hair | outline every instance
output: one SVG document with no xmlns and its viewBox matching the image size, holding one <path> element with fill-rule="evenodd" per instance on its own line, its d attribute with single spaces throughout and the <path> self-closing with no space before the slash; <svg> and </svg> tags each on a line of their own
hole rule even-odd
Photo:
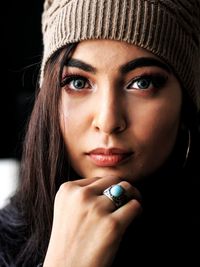
<svg viewBox="0 0 200 267">
<path fill-rule="evenodd" d="M 36 95 L 36 101 L 30 119 L 25 139 L 22 157 L 20 174 L 21 182 L 19 189 L 12 201 L 23 217 L 24 228 L 26 232 L 26 241 L 17 258 L 17 266 L 22 266 L 22 264 L 37 263 L 39 257 L 42 261 L 45 255 L 50 236 L 53 219 L 53 208 L 55 195 L 60 185 L 67 180 L 69 169 L 67 153 L 59 124 L 59 107 L 62 71 L 65 64 L 75 49 L 77 44 L 68 44 L 68 45 L 54 53 L 47 63 L 44 74 L 44 78 L 42 88 L 38 88 Z"/>
<path fill-rule="evenodd" d="M 59 187 L 66 179 L 68 162 L 67 155 L 59 124 L 59 109 L 58 111 L 60 96 L 60 84 L 63 67 L 67 59 L 75 48 L 76 44 L 67 45 L 64 49 L 58 51 L 50 58 L 45 70 L 43 86 L 37 90 L 35 104 L 29 122 L 24 144 L 21 163 L 20 178 L 21 180 L 19 189 L 13 200 L 15 204 L 23 216 L 23 220 L 26 224 L 28 239 L 20 254 L 16 259 L 20 267 L 20 262 L 32 262 L 39 257 L 35 250 L 42 256 L 46 251 L 51 230 L 53 217 L 53 206 L 55 195 Z"/>
</svg>

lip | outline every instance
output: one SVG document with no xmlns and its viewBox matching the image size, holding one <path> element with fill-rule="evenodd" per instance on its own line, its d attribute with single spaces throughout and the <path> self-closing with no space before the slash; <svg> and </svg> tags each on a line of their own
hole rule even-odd
<svg viewBox="0 0 200 267">
<path fill-rule="evenodd" d="M 109 148 L 111 149 L 103 148 L 97 148 L 85 154 L 88 155 L 90 159 L 96 166 L 103 167 L 113 167 L 123 163 L 128 160 L 133 153 L 134 152 L 118 148 Z"/>
</svg>

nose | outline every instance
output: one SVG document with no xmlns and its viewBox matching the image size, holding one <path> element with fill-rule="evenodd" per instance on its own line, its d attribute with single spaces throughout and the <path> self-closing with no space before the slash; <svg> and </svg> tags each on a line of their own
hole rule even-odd
<svg viewBox="0 0 200 267">
<path fill-rule="evenodd" d="M 126 113 L 125 106 L 123 98 L 123 96 L 118 94 L 115 90 L 111 90 L 110 88 L 106 88 L 108 89 L 102 90 L 103 92 L 98 99 L 98 103 L 94 104 L 96 105 L 96 112 L 93 121 L 93 125 L 96 131 L 99 131 L 106 134 L 110 134 L 123 132 L 127 127 Z"/>
</svg>

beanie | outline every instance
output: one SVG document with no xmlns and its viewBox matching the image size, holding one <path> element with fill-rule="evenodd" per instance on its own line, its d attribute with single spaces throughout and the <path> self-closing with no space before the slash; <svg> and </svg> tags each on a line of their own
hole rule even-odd
<svg viewBox="0 0 200 267">
<path fill-rule="evenodd" d="M 68 44 L 91 39 L 107 39 L 124 41 L 146 49 L 159 57 L 171 66 L 175 74 L 179 79 L 182 85 L 188 92 L 199 110 L 200 110 L 200 0 L 45 0 L 42 16 L 42 23 L 43 43 L 44 49 L 41 67 L 40 78 L 40 85 L 42 85 L 45 66 L 48 60 L 54 52 Z"/>
</svg>

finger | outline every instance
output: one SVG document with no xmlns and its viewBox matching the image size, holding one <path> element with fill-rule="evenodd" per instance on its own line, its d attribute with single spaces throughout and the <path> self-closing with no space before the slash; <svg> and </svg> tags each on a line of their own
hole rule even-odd
<svg viewBox="0 0 200 267">
<path fill-rule="evenodd" d="M 134 199 L 130 199 L 126 204 L 119 208 L 114 211 L 111 215 L 114 218 L 118 221 L 119 221 L 124 231 L 128 226 L 129 226 L 132 221 L 142 213 L 142 207 L 141 203 L 138 200 Z"/>
<path fill-rule="evenodd" d="M 86 186 L 92 184 L 96 182 L 101 181 L 100 183 L 94 184 L 94 186 L 95 186 L 99 184 L 100 189 L 103 190 L 106 188 L 104 187 L 111 185 L 113 183 L 117 183 L 121 181 L 122 179 L 122 178 L 114 176 L 105 176 L 101 177 L 84 178 L 77 180 L 76 180 L 72 182 L 76 185 L 82 186 Z M 101 187 L 102 184 L 102 189 Z M 110 179 L 110 183 L 109 181 Z"/>
<path fill-rule="evenodd" d="M 142 197 L 138 189 L 130 184 L 130 183 L 126 181 L 122 181 L 118 184 L 121 186 L 122 186 L 125 191 L 125 195 L 126 194 L 128 200 L 133 199 L 135 199 L 139 201 L 140 202 L 142 202 Z"/>
<path fill-rule="evenodd" d="M 73 181 L 69 181 L 62 184 L 61 185 L 59 189 L 60 190 L 69 186 L 70 186 L 70 189 L 72 185 L 74 187 L 72 188 L 80 187 L 84 187 L 92 183 L 93 183 L 99 179 L 101 179 L 101 177 L 94 177 L 92 178 L 84 178 L 77 180 Z"/>
<path fill-rule="evenodd" d="M 82 186 L 86 186 L 92 184 L 90 183 L 94 183 L 94 182 L 99 180 L 103 178 L 101 177 L 94 177 L 90 178 L 84 178 L 77 180 L 76 180 L 71 183 L 74 183 L 74 185 Z"/>
<path fill-rule="evenodd" d="M 103 192 L 104 190 L 112 185 L 120 183 L 122 180 L 122 178 L 114 176 L 105 176 L 107 177 L 102 177 L 102 178 L 97 180 L 92 183 L 91 182 L 88 186 L 92 188 L 93 188 L 93 189 L 96 194 L 96 195 L 100 195 L 104 193 Z"/>
<path fill-rule="evenodd" d="M 141 195 L 139 191 L 128 182 L 126 181 L 122 181 L 116 185 L 120 185 L 124 190 L 123 194 L 122 192 L 122 198 L 119 200 L 122 201 L 122 204 L 125 203 L 131 199 L 137 199 L 140 203 L 141 201 Z M 102 200 L 99 202 L 104 209 L 108 212 L 112 212 L 112 211 L 116 210 L 117 206 L 116 200 L 109 196 L 109 194 L 103 194 L 100 196 Z"/>
</svg>

